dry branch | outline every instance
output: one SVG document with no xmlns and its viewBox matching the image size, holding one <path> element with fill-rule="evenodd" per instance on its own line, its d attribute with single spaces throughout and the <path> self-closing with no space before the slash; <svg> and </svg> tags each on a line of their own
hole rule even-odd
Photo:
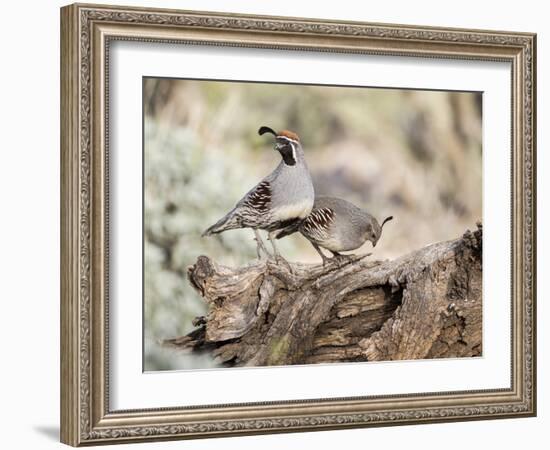
<svg viewBox="0 0 550 450">
<path fill-rule="evenodd" d="M 242 268 L 230 268 L 221 265 L 202 255 L 188 270 L 189 280 L 210 307 L 208 315 L 195 320 L 196 329 L 187 336 L 165 340 L 166 345 L 195 352 L 211 352 L 221 364 L 229 366 L 293 364 L 477 356 L 481 355 L 482 291 L 482 226 L 474 232 L 468 231 L 459 239 L 430 245 L 393 261 L 356 260 L 340 267 L 335 261 L 326 266 L 293 264 L 291 272 L 287 266 L 270 261 L 258 261 Z"/>
</svg>

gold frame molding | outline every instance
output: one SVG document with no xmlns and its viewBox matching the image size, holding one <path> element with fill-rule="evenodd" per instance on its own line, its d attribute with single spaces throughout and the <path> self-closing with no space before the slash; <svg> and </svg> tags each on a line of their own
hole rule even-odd
<svg viewBox="0 0 550 450">
<path fill-rule="evenodd" d="M 527 33 L 441 28 L 218 13 L 75 4 L 61 8 L 61 441 L 74 446 L 155 440 L 305 431 L 358 427 L 529 416 L 536 415 L 536 377 L 535 292 L 536 280 L 535 139 L 536 34 Z M 512 70 L 512 150 L 512 357 L 511 361 L 512 381 L 509 389 L 299 401 L 122 411 L 110 411 L 108 391 L 108 191 L 108 72 L 109 44 L 114 40 L 124 40 L 351 53 L 509 62 Z"/>
</svg>

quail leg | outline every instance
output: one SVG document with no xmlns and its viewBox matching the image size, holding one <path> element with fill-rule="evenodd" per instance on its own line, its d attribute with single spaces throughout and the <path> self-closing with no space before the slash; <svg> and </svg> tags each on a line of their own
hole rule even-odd
<svg viewBox="0 0 550 450">
<path fill-rule="evenodd" d="M 268 238 L 271 242 L 273 249 L 276 262 L 278 263 L 282 260 L 288 267 L 292 273 L 292 269 L 289 262 L 283 257 L 280 254 L 275 243 L 275 237 L 276 231 L 272 231 L 268 233 Z"/>
<path fill-rule="evenodd" d="M 253 229 L 255 235 L 255 239 L 257 244 L 257 251 L 258 259 L 262 259 L 262 251 L 269 258 L 271 255 L 268 251 L 262 239 L 258 230 L 257 229 Z"/>
<path fill-rule="evenodd" d="M 320 249 L 318 245 L 312 242 L 311 242 L 316 251 L 318 252 L 321 257 L 323 262 L 323 266 L 325 266 L 328 260 L 329 262 L 330 260 L 330 258 L 326 257 Z"/>
</svg>

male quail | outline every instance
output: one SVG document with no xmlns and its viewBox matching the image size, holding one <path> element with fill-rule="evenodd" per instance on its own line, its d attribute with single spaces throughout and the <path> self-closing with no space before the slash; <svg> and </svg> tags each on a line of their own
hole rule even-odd
<svg viewBox="0 0 550 450">
<path fill-rule="evenodd" d="M 379 239 L 384 225 L 387 221 L 392 220 L 392 216 L 386 218 L 380 226 L 376 219 L 365 211 L 345 200 L 338 198 L 320 196 L 315 198 L 313 209 L 309 216 L 299 223 L 290 225 L 276 234 L 276 238 L 278 239 L 298 231 L 307 238 L 322 257 L 324 265 L 328 259 L 321 251 L 319 247 L 329 250 L 336 258 L 345 259 L 351 255 L 342 255 L 338 252 L 353 250 L 359 248 L 368 240 L 375 246 Z"/>
<path fill-rule="evenodd" d="M 299 137 L 293 132 L 285 130 L 278 133 L 263 125 L 257 132 L 261 135 L 269 132 L 275 136 L 275 149 L 282 155 L 282 160 L 275 170 L 249 191 L 236 205 L 231 211 L 202 234 L 206 236 L 228 230 L 240 228 L 253 228 L 256 237 L 258 257 L 261 249 L 269 256 L 258 231 L 260 229 L 268 231 L 275 255 L 278 261 L 280 256 L 274 241 L 274 233 L 278 230 L 299 222 L 308 216 L 312 209 L 314 201 L 314 189 Z"/>
</svg>

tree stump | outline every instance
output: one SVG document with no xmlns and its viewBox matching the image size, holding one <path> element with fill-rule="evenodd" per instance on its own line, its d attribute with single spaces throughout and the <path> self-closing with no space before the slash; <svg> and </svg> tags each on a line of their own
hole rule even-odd
<svg viewBox="0 0 550 450">
<path fill-rule="evenodd" d="M 254 262 L 244 267 L 232 268 L 220 265 L 205 256 L 200 256 L 195 265 L 188 268 L 188 279 L 209 306 L 208 316 L 195 319 L 196 329 L 186 336 L 165 340 L 165 344 L 183 350 L 195 352 L 210 352 L 220 364 L 227 366 L 258 366 L 361 361 L 373 361 L 480 356 L 482 352 L 482 227 L 479 223 L 476 232 L 467 231 L 458 239 L 432 244 L 393 261 L 375 261 L 357 258 L 346 264 L 332 261 L 326 265 L 279 264 L 271 260 Z"/>
</svg>

